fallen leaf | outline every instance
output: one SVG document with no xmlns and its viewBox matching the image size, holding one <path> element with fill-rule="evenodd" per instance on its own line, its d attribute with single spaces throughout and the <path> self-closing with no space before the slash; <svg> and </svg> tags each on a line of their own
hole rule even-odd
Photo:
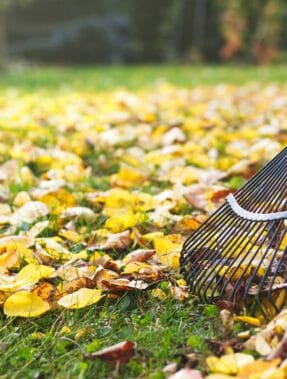
<svg viewBox="0 0 287 379">
<path fill-rule="evenodd" d="M 22 207 L 15 211 L 11 218 L 11 223 L 14 224 L 18 224 L 22 222 L 31 223 L 35 222 L 39 217 L 47 216 L 49 212 L 49 208 L 43 203 L 38 201 L 31 201 L 29 202 L 24 204 Z"/>
<path fill-rule="evenodd" d="M 132 241 L 130 236 L 130 232 L 131 231 L 127 230 L 125 231 L 120 233 L 114 234 L 109 233 L 107 234 L 107 238 L 103 241 L 101 241 L 93 246 L 93 249 L 105 250 L 114 249 L 125 249 L 131 245 Z M 91 249 L 91 247 L 88 248 Z"/>
<path fill-rule="evenodd" d="M 103 297 L 102 294 L 101 290 L 95 289 L 82 288 L 77 291 L 70 294 L 62 297 L 58 302 L 59 305 L 69 309 L 77 309 L 85 307 L 96 303 Z"/>
<path fill-rule="evenodd" d="M 243 379 L 253 377 L 260 379 L 263 378 L 271 378 L 268 374 L 268 372 L 273 375 L 274 373 L 272 369 L 276 368 L 275 369 L 279 366 L 280 361 L 279 359 L 267 362 L 260 360 L 255 361 L 247 364 L 239 368 L 238 373 L 238 378 Z M 280 379 L 280 371 L 281 371 L 281 378 L 284 379 L 283 372 L 283 370 L 274 370 L 276 371 L 274 372 L 279 376 L 274 376 L 274 379 L 278 378 L 279 379 Z"/>
<path fill-rule="evenodd" d="M 118 363 L 123 364 L 128 362 L 132 358 L 135 353 L 136 346 L 134 342 L 130 341 L 125 341 L 120 343 L 119 343 L 103 349 L 97 352 L 89 354 L 86 353 L 84 356 L 88 359 L 100 359 L 109 363 L 113 364 Z"/>
<path fill-rule="evenodd" d="M 249 325 L 259 327 L 261 325 L 261 321 L 257 318 L 252 317 L 248 316 L 235 316 L 234 319 L 236 321 L 240 321 L 249 324 Z"/>
<path fill-rule="evenodd" d="M 223 356 L 219 358 L 214 356 L 211 356 L 206 359 L 206 362 L 209 368 L 212 372 L 227 374 L 237 374 L 239 370 L 239 368 L 245 365 L 254 361 L 254 358 L 250 355 L 239 353 L 233 353 L 235 354 L 231 354 L 223 355 Z"/>
<path fill-rule="evenodd" d="M 33 288 L 32 293 L 36 295 L 42 299 L 50 304 L 54 303 L 60 297 L 60 293 L 55 285 L 52 284 L 48 282 L 41 282 L 40 284 Z"/>
<path fill-rule="evenodd" d="M 55 271 L 52 267 L 43 265 L 29 264 L 25 266 L 24 266 L 17 275 L 16 280 L 19 282 L 21 282 L 26 285 L 29 285 L 37 283 L 40 279 L 47 278 L 51 277 L 54 273 Z"/>
<path fill-rule="evenodd" d="M 125 264 L 131 263 L 135 261 L 140 262 L 144 262 L 148 260 L 155 254 L 155 250 L 151 249 L 139 249 L 130 253 L 124 257 L 123 262 Z"/>
<path fill-rule="evenodd" d="M 50 308 L 49 303 L 45 301 L 40 297 L 33 293 L 26 291 L 20 291 L 15 293 L 8 297 L 4 304 L 4 314 L 10 317 L 16 317 L 14 316 L 25 317 L 36 317 L 41 315 L 47 312 Z"/>
<path fill-rule="evenodd" d="M 179 260 L 180 252 L 182 248 L 182 243 L 177 241 L 176 237 L 171 235 L 171 236 L 158 237 L 153 240 L 156 253 L 158 261 L 163 264 L 171 267 L 175 269 L 179 268 Z"/>
<path fill-rule="evenodd" d="M 129 281 L 128 279 L 120 278 L 118 279 L 114 279 L 109 281 L 105 280 L 102 280 L 102 285 L 104 285 L 109 290 L 122 292 L 123 291 L 132 291 L 136 289 L 141 290 L 148 288 L 148 284 L 144 282 L 141 280 L 133 280 Z"/>
<path fill-rule="evenodd" d="M 79 220 L 80 219 L 87 221 L 85 222 L 90 222 L 94 220 L 97 216 L 96 215 L 90 208 L 84 207 L 71 207 L 73 208 L 68 208 L 62 213 L 61 217 L 67 219 L 72 219 L 74 218 Z"/>
</svg>

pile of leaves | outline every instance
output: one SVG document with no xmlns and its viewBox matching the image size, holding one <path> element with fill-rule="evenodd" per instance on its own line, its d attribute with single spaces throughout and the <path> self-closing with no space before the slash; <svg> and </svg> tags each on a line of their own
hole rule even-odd
<svg viewBox="0 0 287 379">
<path fill-rule="evenodd" d="M 67 309 L 77 309 L 93 305 L 107 298 L 114 301 L 127 291 L 151 291 L 155 298 L 164 299 L 167 294 L 157 285 L 164 280 L 168 281 L 169 294 L 179 301 L 184 301 L 190 295 L 184 281 L 179 274 L 179 259 L 182 245 L 190 233 L 201 225 L 211 212 L 219 206 L 227 194 L 236 190 L 287 143 L 287 103 L 286 88 L 273 85 L 262 87 L 256 84 L 243 87 L 219 86 L 212 88 L 181 89 L 162 84 L 150 90 L 144 90 L 132 93 L 124 90 L 101 93 L 80 93 L 63 91 L 53 96 L 44 93 L 21 94 L 12 89 L 0 95 L 0 299 L 3 313 L 8 317 L 34 317 Z M 221 351 L 222 358 L 210 356 L 206 362 L 206 371 L 216 372 L 207 378 L 228 378 L 235 375 L 239 378 L 282 378 L 287 375 L 281 339 L 287 329 L 286 311 L 267 326 L 252 337 L 247 333 L 238 337 L 249 340 L 239 348 L 229 345 Z M 222 311 L 223 324 L 229 325 L 236 319 L 260 327 L 265 319 L 230 315 Z M 199 372 L 186 368 L 171 375 L 175 378 L 202 378 Z M 240 352 L 243 348 L 253 351 L 253 355 Z M 260 356 L 270 360 L 256 359 Z M 134 344 L 127 344 L 134 350 Z"/>
</svg>

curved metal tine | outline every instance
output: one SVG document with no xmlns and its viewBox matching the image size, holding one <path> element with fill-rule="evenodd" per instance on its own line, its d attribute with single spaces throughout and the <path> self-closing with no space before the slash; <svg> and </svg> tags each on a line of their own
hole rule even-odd
<svg viewBox="0 0 287 379">
<path fill-rule="evenodd" d="M 218 220 L 220 217 L 225 211 L 229 211 L 229 207 L 226 203 L 221 206 L 221 207 L 217 209 L 217 211 L 212 214 L 198 229 L 192 233 L 188 239 L 187 239 L 183 245 L 183 248 L 188 249 L 190 246 L 190 242 L 195 238 L 193 237 L 198 237 L 200 236 L 200 232 L 205 228 L 206 230 L 209 226 L 212 227 L 214 222 Z"/>
<path fill-rule="evenodd" d="M 240 284 L 245 275 L 247 270 L 247 265 L 246 267 L 243 271 L 240 276 L 237 280 L 234 285 L 234 290 L 230 293 L 230 298 L 233 299 L 235 298 L 235 293 L 236 289 Z M 255 271 L 257 273 L 259 269 L 262 265 L 265 258 L 268 253 L 268 251 L 267 250 L 261 258 L 260 261 L 257 265 L 256 269 L 254 270 L 252 274 L 252 278 L 254 279 L 255 275 L 253 275 Z M 246 284 L 248 281 L 248 289 L 252 282 L 251 277 L 249 277 L 247 281 L 245 283 L 245 288 L 242 297 L 244 301 L 245 301 L 248 295 L 247 284 Z M 272 236 L 272 227 L 265 236 L 264 240 L 261 242 L 263 243 L 268 239 L 271 234 Z M 257 250 L 255 251 L 251 260 L 253 260 L 262 248 L 262 246 L 258 246 Z M 272 244 L 272 242 L 276 237 L 274 233 L 271 239 L 273 240 L 269 242 Z M 274 224 L 275 226 L 275 221 Z"/>
<path fill-rule="evenodd" d="M 253 191 L 251 199 L 252 204 L 251 206 L 250 201 L 244 202 L 243 207 L 248 210 L 254 212 L 259 212 L 258 207 L 260 207 L 261 202 L 266 200 L 273 203 L 273 199 L 269 199 L 271 198 L 275 190 L 278 191 L 278 187 L 280 188 L 284 185 L 286 185 L 286 178 L 283 174 L 287 171 L 287 165 L 280 165 L 280 168 L 277 168 L 277 176 L 273 176 L 272 178 L 268 177 L 268 181 L 266 183 L 262 182 L 255 191 Z M 287 162 L 287 156 L 286 158 L 286 164 Z M 278 181 L 278 177 L 280 178 Z M 242 207 L 242 201 L 241 204 Z"/>
<path fill-rule="evenodd" d="M 200 274 L 197 269 L 200 265 L 201 265 L 202 261 L 206 260 L 211 261 L 216 259 L 219 254 L 220 257 L 221 252 L 218 248 L 219 242 L 221 243 L 221 239 L 219 240 L 215 240 L 209 239 L 210 243 L 209 245 L 205 245 L 204 248 L 207 249 L 213 249 L 211 254 L 210 252 L 209 255 L 205 255 L 206 251 L 202 251 L 204 252 L 196 258 L 193 262 L 193 269 L 189 274 L 189 281 L 192 277 L 196 276 L 196 281 L 198 281 L 204 273 L 204 271 L 203 270 Z M 226 233 L 227 237 L 228 237 L 230 231 L 226 228 L 225 232 L 221 235 L 221 238 L 224 238 Z M 222 229 L 222 225 L 219 225 L 219 230 Z M 233 214 L 232 216 L 231 214 L 231 219 L 234 218 Z M 217 232 L 213 234 L 216 236 Z M 238 221 L 242 222 L 244 221 L 240 220 Z"/>
<path fill-rule="evenodd" d="M 250 187 L 253 187 L 254 181 L 258 179 L 260 180 L 261 178 L 266 176 L 270 170 L 272 171 L 275 166 L 279 163 L 283 156 L 283 159 L 287 154 L 287 147 L 285 147 L 282 151 L 275 156 L 268 164 L 263 167 L 246 183 L 235 194 L 239 197 L 236 199 L 240 200 L 242 195 L 244 195 L 245 189 L 250 190 L 249 186 Z"/>
<path fill-rule="evenodd" d="M 252 302 L 249 308 L 248 309 L 249 312 L 247 313 L 253 314 L 253 312 L 259 308 L 262 314 L 266 319 L 268 316 L 266 312 L 266 311 L 262 305 L 261 299 L 260 298 L 260 294 L 256 294 L 254 297 Z"/>
<path fill-rule="evenodd" d="M 233 223 L 232 228 L 233 230 L 228 229 L 226 228 L 219 238 L 220 239 L 215 240 L 209 247 L 212 251 L 208 257 L 209 261 L 215 260 L 218 256 L 219 258 L 220 259 L 216 262 L 218 267 L 226 258 L 226 254 L 222 256 L 222 251 L 217 249 L 217 245 L 222 246 L 226 249 L 226 242 L 228 241 L 227 247 L 229 244 L 235 242 L 230 240 L 231 233 L 234 231 L 235 227 L 239 228 L 245 224 L 246 220 L 236 217 L 236 223 Z M 204 274 L 204 272 L 200 273 L 197 273 L 197 282 L 199 282 Z M 235 219 L 234 215 L 232 216 L 233 220 Z M 217 271 L 215 271 L 215 276 L 217 275 Z M 222 230 L 222 224 L 221 226 L 220 224 L 221 228 Z M 243 240 L 245 236 L 243 235 Z"/>
<path fill-rule="evenodd" d="M 250 197 L 248 195 L 250 194 L 247 194 L 247 197 Z M 192 241 L 192 237 L 190 240 Z"/>
<path fill-rule="evenodd" d="M 280 231 L 280 229 L 284 221 L 283 220 L 279 222 L 277 221 L 273 221 L 272 224 L 271 228 L 269 230 L 266 234 L 262 242 L 263 245 L 268 238 L 270 238 L 269 243 L 264 250 L 264 253 L 263 253 L 259 262 L 246 282 L 245 288 L 244 292 L 243 297 L 247 297 L 248 296 L 248 292 L 253 282 L 255 277 L 257 274 L 270 250 L 271 247 L 277 236 L 278 231 Z M 258 249 L 262 249 L 261 245 Z M 269 245 L 269 249 L 268 248 Z"/>
<path fill-rule="evenodd" d="M 218 297 L 222 297 L 226 288 L 230 282 L 231 283 L 233 278 L 243 262 L 244 262 L 249 254 L 249 247 L 247 251 L 246 248 L 250 244 L 250 240 L 257 236 L 257 237 L 252 244 L 253 247 L 260 237 L 258 234 L 259 233 L 264 231 L 265 227 L 262 223 L 258 224 L 252 223 L 252 233 L 248 235 L 248 240 L 245 234 L 242 238 L 237 240 L 236 246 L 231 249 L 231 253 L 228 249 L 225 253 L 232 256 L 233 262 L 235 262 L 241 257 L 240 263 L 237 263 L 238 267 L 237 266 L 230 275 L 226 281 L 226 276 L 230 270 L 230 264 L 224 271 L 219 279 L 216 283 L 213 289 L 211 296 L 213 296 L 217 289 L 225 281 Z M 232 252 L 236 252 L 240 248 L 234 257 Z M 244 244 L 241 248 L 241 243 L 245 240 Z M 244 250 L 246 250 L 245 254 L 242 256 Z"/>
<path fill-rule="evenodd" d="M 233 243 L 229 240 L 230 238 L 231 234 L 230 236 L 229 230 L 226 235 L 223 235 L 223 238 L 216 242 L 223 245 L 223 251 L 216 248 L 216 246 L 212 246 L 212 257 L 209 256 L 209 261 L 217 259 L 216 266 L 211 273 L 209 270 L 208 281 L 208 283 L 205 282 L 205 277 L 206 273 L 203 269 L 200 273 L 197 273 L 197 276 L 194 285 L 195 290 L 200 290 L 199 287 L 204 285 L 205 293 L 205 301 L 209 301 L 206 295 L 209 288 L 216 283 L 221 264 L 226 258 L 230 259 L 230 254 L 228 257 L 227 254 L 222 254 L 225 249 L 224 242 L 229 241 L 228 244 Z M 240 220 L 243 226 L 243 224 L 247 221 Z M 242 236 L 243 240 L 245 236 Z M 241 238 L 240 241 L 238 242 L 241 242 Z"/>
<path fill-rule="evenodd" d="M 191 235 L 185 242 L 184 247 L 187 249 L 191 241 Z M 254 185 L 256 189 L 256 187 L 257 183 L 258 185 L 257 181 L 259 181 L 260 176 L 259 173 L 253 177 L 255 180 L 256 176 L 258 180 L 255 181 Z M 205 223 L 202 224 L 200 228 L 195 231 L 195 233 L 203 228 L 207 224 L 209 220 L 206 220 Z M 270 162 L 270 163 L 261 170 L 262 171 L 265 169 L 267 169 L 269 165 L 270 170 L 271 169 L 273 169 L 273 168 L 271 164 L 273 161 Z M 252 200 L 252 193 L 247 193 L 247 200 L 250 196 Z M 251 183 L 252 179 L 251 180 L 246 184 Z M 265 193 L 266 195 L 266 188 L 264 188 Z M 274 162 L 275 162 L 275 160 L 278 156 L 274 158 Z M 235 194 L 239 194 L 240 190 Z M 219 208 L 219 209 L 223 207 L 224 204 Z M 278 154 L 280 155 L 282 152 Z M 217 213 L 217 212 L 218 211 L 214 212 Z M 286 150 L 287 152 L 287 147 Z M 242 189 L 244 188 L 243 186 Z M 258 175 L 258 178 L 257 176 Z"/>
<path fill-rule="evenodd" d="M 255 258 L 258 253 L 261 248 L 262 250 L 262 246 L 267 238 L 268 235 L 270 234 L 274 224 L 276 227 L 276 221 L 272 223 L 272 225 L 271 230 L 269 230 L 264 238 L 261 243 L 261 247 L 260 245 L 258 248 L 253 254 L 252 258 L 250 258 L 251 260 Z M 246 266 L 241 275 L 235 283 L 234 286 L 234 288 L 239 284 L 242 278 L 245 274 L 248 268 L 248 266 Z M 265 256 L 262 258 L 262 260 L 254 271 L 253 273 L 252 280 L 253 280 L 259 269 L 259 268 L 261 265 Z M 277 231 L 281 230 L 280 229 L 280 225 L 282 225 L 283 221 L 283 219 L 277 229 L 277 230 L 272 237 L 272 244 L 277 235 Z M 254 247 L 255 246 L 255 242 L 253 242 L 251 247 L 250 248 L 250 249 Z M 237 264 L 240 266 L 243 262 L 241 261 Z M 265 230 L 266 226 L 270 223 L 266 223 L 264 227 Z M 266 253 L 265 255 L 268 253 L 266 251 Z M 231 295 L 232 295 L 234 291 L 233 291 Z M 278 220 L 277 223 L 278 225 Z M 234 273 L 235 274 L 236 270 Z"/>
<path fill-rule="evenodd" d="M 276 165 L 282 166 L 282 162 L 279 160 L 286 160 L 287 156 L 282 155 L 282 157 L 279 152 L 279 156 L 276 157 L 264 167 L 255 175 L 238 191 L 234 195 L 236 200 L 240 200 L 240 204 L 241 204 L 251 198 L 252 201 L 254 192 L 261 191 L 262 183 L 265 190 L 269 188 L 268 184 L 266 187 L 264 183 L 269 184 L 270 180 L 269 174 L 272 174 L 277 167 Z M 274 181 L 274 176 L 273 179 Z"/>
<path fill-rule="evenodd" d="M 206 292 L 208 290 L 211 285 L 211 284 L 216 278 L 216 273 L 212 278 L 211 280 L 210 278 L 209 284 L 206 288 Z M 229 268 L 227 268 L 223 274 L 221 279 L 222 281 L 224 277 L 227 272 L 228 272 Z M 223 255 L 222 256 L 222 257 L 218 264 L 221 264 L 222 260 L 225 258 L 227 253 Z M 243 249 L 241 249 L 239 253 L 237 255 L 235 259 L 237 259 L 240 254 L 242 253 Z M 276 198 L 281 198 L 280 195 L 280 190 Z M 268 203 L 266 207 L 264 207 L 264 209 L 265 211 L 267 207 L 268 209 Z M 232 253 L 228 252 L 229 255 L 232 255 Z M 235 272 L 232 274 L 235 275 Z M 214 290 L 213 295 L 215 292 Z M 216 289 L 217 288 L 213 289 L 216 290 Z M 234 249 L 233 250 L 234 252 Z"/>
<path fill-rule="evenodd" d="M 186 255 L 185 261 L 191 258 L 192 257 L 198 255 L 194 252 L 200 247 L 205 246 L 206 242 L 211 241 L 221 229 L 221 224 L 215 224 L 213 228 L 213 229 L 210 230 L 206 232 L 206 230 L 202 228 L 202 232 L 199 239 L 198 238 L 194 244 L 192 239 L 190 242 L 192 244 L 187 246 L 189 247 L 184 249 L 189 252 L 187 256 Z M 234 216 L 230 210 L 231 209 L 227 209 L 223 219 L 221 219 L 221 222 L 226 222 L 231 221 Z M 201 257 L 199 254 L 198 256 L 193 262 L 194 264 L 198 263 L 198 262 Z M 193 249 L 191 250 L 188 249 Z"/>
<path fill-rule="evenodd" d="M 249 190 L 257 187 L 260 181 L 262 175 L 264 179 L 264 175 L 268 174 L 270 169 L 272 173 L 272 171 L 274 167 L 272 166 L 280 162 L 277 162 L 283 155 L 284 157 L 284 153 L 285 149 L 287 154 L 287 152 L 287 147 L 283 150 L 264 167 L 238 191 L 237 190 L 236 195 L 242 200 L 241 196 L 242 197 L 245 187 L 252 187 Z M 208 223 L 209 219 L 198 228 L 195 232 L 199 230 L 207 223 Z M 249 197 L 250 193 L 246 193 L 247 197 Z M 187 244 L 189 239 L 184 243 Z M 185 245 L 186 249 L 189 246 Z M 224 204 L 219 208 L 220 209 Z M 287 155 L 286 154 L 286 157 L 287 159 Z"/>
<path fill-rule="evenodd" d="M 277 234 L 280 230 L 282 225 L 284 224 L 284 220 L 283 220 L 275 222 L 276 230 L 271 240 L 271 245 L 273 244 L 274 240 L 278 235 Z M 249 279 L 246 285 L 246 290 L 245 288 L 246 295 L 248 291 L 252 282 L 258 271 L 261 265 L 261 261 L 254 271 L 251 277 L 250 278 L 250 285 L 249 283 Z M 266 251 L 264 255 L 262 256 L 262 260 L 266 258 L 264 257 L 268 254 L 269 250 L 270 249 L 266 249 Z M 287 196 L 287 193 L 284 195 Z M 273 226 L 272 227 L 270 230 L 272 230 Z M 284 233 L 283 234 L 284 236 Z"/>
<path fill-rule="evenodd" d="M 222 254 L 221 258 L 217 264 L 219 265 L 226 257 L 227 253 L 223 255 Z M 197 277 L 197 282 L 199 282 L 200 278 L 201 280 L 204 273 L 200 274 Z M 210 281 L 210 285 L 215 278 L 216 280 L 216 272 L 214 276 Z M 265 205 L 264 207 L 264 205 L 262 206 L 266 211 L 266 207 L 268 210 L 268 206 L 269 204 Z M 209 245 L 209 248 L 213 248 L 214 246 L 212 243 L 210 247 Z M 280 192 L 279 192 L 276 198 L 279 197 L 280 199 Z M 209 260 L 213 257 L 211 253 L 211 256 L 209 256 Z M 214 257 L 217 253 L 215 250 Z M 227 247 L 228 247 L 230 243 L 230 241 L 228 245 L 227 243 Z M 240 219 L 238 220 L 243 220 L 242 219 L 238 218 Z M 241 221 L 239 223 L 240 226 Z M 224 242 L 225 242 L 224 238 L 223 241 Z M 244 220 L 245 222 L 247 221 L 245 220 Z M 232 239 L 231 242 L 233 242 Z M 229 255 L 231 255 L 230 252 Z M 225 247 L 226 249 L 226 246 Z M 233 250 L 234 252 L 234 249 Z M 224 277 L 224 274 L 223 275 Z"/>
<path fill-rule="evenodd" d="M 250 245 L 250 248 L 242 258 L 240 262 L 238 262 L 238 266 L 240 267 L 242 263 L 243 263 L 250 251 L 250 249 L 254 247 L 257 241 L 261 236 L 258 236 L 256 240 L 254 241 L 253 242 L 251 247 Z M 235 260 L 237 260 L 244 250 L 246 245 L 238 252 L 238 253 L 236 257 L 235 256 Z M 231 281 L 235 274 L 237 270 L 235 270 L 229 279 Z M 247 267 L 243 270 L 242 274 L 243 276 L 246 272 L 248 268 L 248 266 L 245 266 Z M 285 195 L 281 196 L 278 195 L 278 199 L 281 203 L 281 200 L 284 196 Z M 228 270 L 227 268 L 224 273 L 221 275 L 224 277 L 226 273 L 227 275 Z M 264 223 L 263 230 L 262 230 L 263 232 L 266 227 L 267 223 Z M 249 241 L 250 239 L 251 241 L 254 235 L 250 235 Z M 253 259 L 257 255 L 257 251 L 253 255 Z M 228 283 L 227 282 L 223 289 L 225 289 Z M 239 277 L 237 285 L 238 284 L 240 280 L 239 280 L 240 278 Z M 279 193 L 280 195 L 280 192 Z M 222 293 L 221 294 L 222 296 Z"/>
<path fill-rule="evenodd" d="M 272 297 L 272 289 L 276 278 L 281 267 L 283 261 L 285 257 L 285 253 L 287 249 L 285 249 L 285 252 L 283 252 L 281 257 L 277 263 L 277 265 L 272 277 L 270 284 L 269 282 L 268 298 L 269 300 L 272 304 L 275 307 L 276 311 L 280 311 L 280 310 Z M 286 227 L 278 243 L 274 253 L 274 260 L 276 256 L 279 248 L 287 231 L 287 227 Z M 269 264 L 270 270 L 272 270 L 273 260 L 272 263 Z"/>
</svg>

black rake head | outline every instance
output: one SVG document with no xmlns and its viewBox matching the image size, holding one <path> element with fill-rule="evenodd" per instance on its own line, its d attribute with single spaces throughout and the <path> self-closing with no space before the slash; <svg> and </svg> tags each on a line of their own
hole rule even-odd
<svg viewBox="0 0 287 379">
<path fill-rule="evenodd" d="M 229 194 L 223 205 L 214 213 L 185 241 L 181 255 L 181 271 L 184 275 L 191 290 L 204 302 L 216 302 L 222 299 L 235 304 L 259 305 L 265 314 L 271 306 L 278 312 L 286 301 L 287 275 L 287 147 L 233 195 Z"/>
</svg>

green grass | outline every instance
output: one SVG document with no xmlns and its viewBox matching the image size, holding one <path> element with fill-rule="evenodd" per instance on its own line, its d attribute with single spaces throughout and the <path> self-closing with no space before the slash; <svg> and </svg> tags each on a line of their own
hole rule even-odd
<svg viewBox="0 0 287 379">
<path fill-rule="evenodd" d="M 82 310 L 57 312 L 38 319 L 26 319 L 2 320 L 2 326 L 0 330 L 1 343 L 0 345 L 1 357 L 0 378 L 7 378 L 106 378 L 114 375 L 118 378 L 143 378 L 164 379 L 162 368 L 170 361 L 177 362 L 179 366 L 185 366 L 187 354 L 194 352 L 208 352 L 208 347 L 204 342 L 205 338 L 222 337 L 223 333 L 218 322 L 216 308 L 212 306 L 195 306 L 191 303 L 185 304 L 177 302 L 172 299 L 161 301 L 153 299 L 149 294 L 124 294 L 117 302 L 108 300 L 97 306 Z M 120 367 L 119 372 L 115 374 L 115 366 L 98 360 L 84 360 L 80 349 L 90 353 L 123 340 L 131 340 L 137 343 L 136 355 L 127 365 Z M 200 361 L 195 363 L 204 370 L 204 364 Z M 74 344 L 71 340 L 77 340 Z"/>
<path fill-rule="evenodd" d="M 153 298 L 149 291 L 135 294 L 124 294 L 117 301 L 103 300 L 100 304 L 76 311 L 55 311 L 47 316 L 33 319 L 8 319 L 3 316 L 0 322 L 0 349 L 1 355 L 0 378 L 99 378 L 118 377 L 127 379 L 136 377 L 155 379 L 165 378 L 161 369 L 169 362 L 177 362 L 179 367 L 183 367 L 188 353 L 201 352 L 208 353 L 211 346 L 204 342 L 206 338 L 215 338 L 220 341 L 227 337 L 222 330 L 215 307 L 196 304 L 192 300 L 182 303 L 178 302 L 169 297 L 164 301 Z M 136 67 L 36 68 L 21 72 L 2 74 L 0 78 L 0 90 L 12 87 L 25 91 L 45 90 L 54 92 L 61 88 L 69 88 L 86 91 L 99 91 L 112 89 L 116 87 L 126 87 L 132 89 L 149 86 L 157 82 L 166 81 L 179 86 L 214 85 L 221 83 L 243 84 L 250 81 L 287 83 L 286 64 L 268 67 L 242 66 L 238 67 L 226 66 L 142 66 Z M 131 340 L 137 343 L 136 355 L 128 364 L 120 368 L 117 374 L 113 366 L 99 360 L 93 361 L 83 359 L 80 348 L 90 353 L 124 340 Z M 105 184 L 104 179 L 98 176 L 94 183 L 89 183 L 97 188 Z M 99 175 L 94 155 L 89 163 Z M 21 189 L 16 184 L 11 186 L 11 193 L 15 194 Z M 194 361 L 194 366 L 204 369 L 203 361 Z M 111 173 L 115 163 L 111 162 Z M 65 338 L 75 340 L 76 344 Z M 166 290 L 163 283 L 162 288 Z"/>
<path fill-rule="evenodd" d="M 77 67 L 58 67 L 36 68 L 8 73 L 0 75 L 0 88 L 3 89 L 11 86 L 26 91 L 42 89 L 49 90 L 56 90 L 60 88 L 73 88 L 78 90 L 95 91 L 99 91 L 112 89 L 116 87 L 126 87 L 132 89 L 148 86 L 161 81 L 166 81 L 176 85 L 186 87 L 198 85 L 215 85 L 219 83 L 227 83 L 242 84 L 252 81 L 256 81 L 264 83 L 272 81 L 279 83 L 286 83 L 287 79 L 287 65 L 282 64 L 278 65 L 263 67 L 257 66 L 193 66 L 189 65 L 181 66 L 174 65 L 154 66 L 113 66 L 103 67 L 99 66 Z"/>
</svg>

